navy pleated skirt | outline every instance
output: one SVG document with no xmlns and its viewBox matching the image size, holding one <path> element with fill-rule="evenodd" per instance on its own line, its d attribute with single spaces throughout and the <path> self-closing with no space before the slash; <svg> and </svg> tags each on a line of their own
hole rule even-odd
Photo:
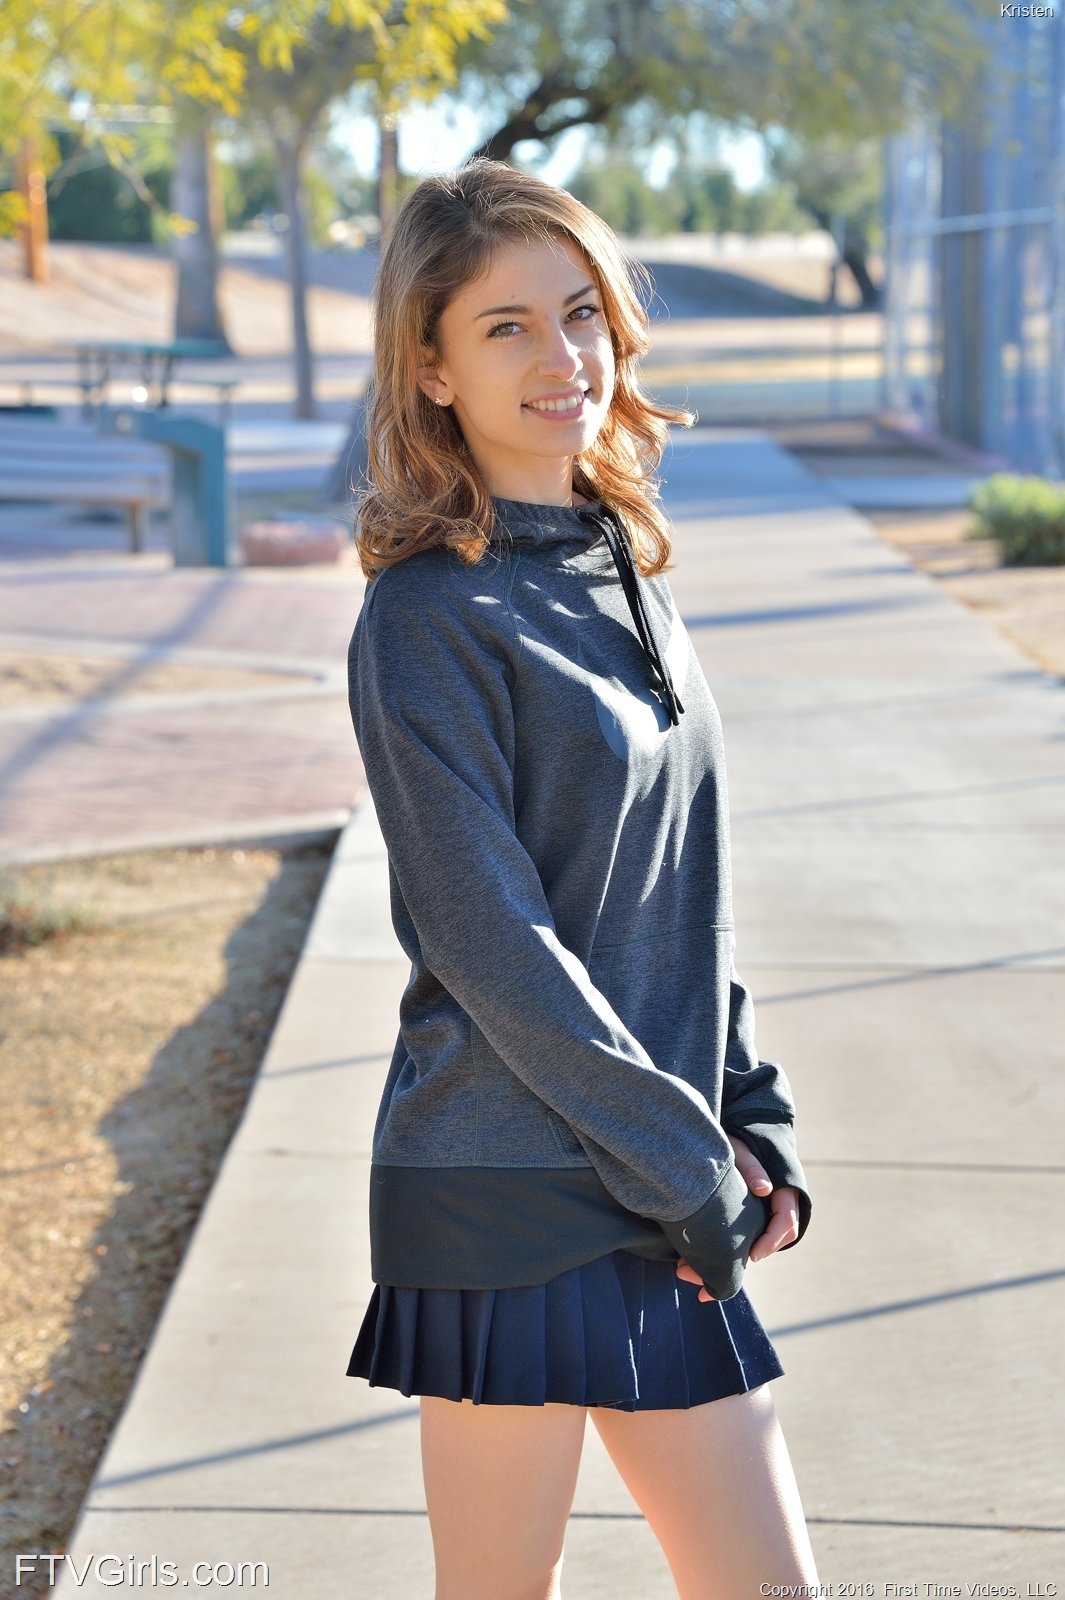
<svg viewBox="0 0 1065 1600">
<path fill-rule="evenodd" d="M 677 1278 L 674 1261 L 651 1260 L 621 1248 L 536 1286 L 488 1290 L 420 1289 L 375 1285 L 346 1373 L 403 1393 L 495 1404 L 608 1406 L 625 1410 L 684 1409 L 751 1389 L 784 1373 L 776 1353 L 744 1290 L 726 1302 L 699 1302 L 698 1286 Z"/>
</svg>

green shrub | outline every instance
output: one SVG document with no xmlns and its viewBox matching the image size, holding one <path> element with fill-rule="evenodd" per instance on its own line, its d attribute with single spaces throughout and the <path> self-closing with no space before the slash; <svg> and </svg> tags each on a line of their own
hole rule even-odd
<svg viewBox="0 0 1065 1600">
<path fill-rule="evenodd" d="M 970 497 L 968 504 L 976 519 L 968 531 L 970 538 L 991 537 L 998 543 L 1002 565 L 1065 565 L 1065 485 L 1053 483 L 1039 477 L 996 474 L 988 478 Z"/>
<path fill-rule="evenodd" d="M 153 243 L 153 207 L 134 187 L 128 175 L 112 165 L 106 149 L 80 140 L 64 129 L 54 135 L 61 161 L 48 180 L 49 235 L 52 240 L 140 244 Z M 145 187 L 164 210 L 168 202 L 170 179 L 170 154 L 154 137 L 150 143 L 142 138 L 126 157 Z"/>
</svg>

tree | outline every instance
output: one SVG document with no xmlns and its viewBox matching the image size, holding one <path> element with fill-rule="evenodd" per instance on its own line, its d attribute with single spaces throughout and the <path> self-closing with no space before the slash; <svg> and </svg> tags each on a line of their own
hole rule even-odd
<svg viewBox="0 0 1065 1600">
<path fill-rule="evenodd" d="M 0 157 L 21 141 L 51 145 L 44 165 L 53 167 L 58 159 L 58 147 L 46 138 L 48 126 L 70 124 L 72 105 L 78 105 L 84 130 L 93 133 L 111 159 L 120 163 L 128 152 L 128 142 L 107 129 L 106 108 L 164 101 L 234 110 L 242 67 L 241 55 L 221 39 L 222 24 L 233 9 L 221 0 L 80 0 L 5 0 L 3 48 L 0 52 Z M 0 232 L 23 227 L 26 212 L 16 196 L 0 193 Z M 194 219 L 200 208 L 194 180 L 183 189 Z M 265 34 L 265 18 L 258 14 L 244 20 L 247 31 Z M 289 0 L 293 26 L 302 0 Z"/>
<path fill-rule="evenodd" d="M 769 143 L 771 168 L 779 181 L 791 186 L 797 203 L 825 232 L 831 232 L 834 215 L 845 219 L 842 258 L 859 288 L 863 309 L 875 309 L 880 303 L 880 289 L 870 275 L 867 260 L 871 244 L 878 242 L 882 173 L 878 140 L 870 139 L 856 144 L 837 138 L 810 140 L 784 135 Z"/>
<path fill-rule="evenodd" d="M 653 187 L 628 154 L 607 146 L 594 154 L 567 182 L 566 187 L 576 198 L 603 217 L 616 231 L 632 236 L 654 235 L 674 231 L 679 224 L 679 209 L 672 194 Z"/>
<path fill-rule="evenodd" d="M 171 250 L 178 267 L 174 325 L 175 337 L 214 342 L 223 351 L 230 352 L 218 294 L 219 177 L 214 159 L 212 113 L 207 104 L 182 96 L 175 107 L 173 176 L 171 186 L 172 214 L 182 221 L 174 235 Z"/>
<path fill-rule="evenodd" d="M 966 89 L 984 54 L 960 0 L 879 0 L 875 6 L 856 6 L 853 0 L 645 0 L 539 0 L 535 7 L 518 7 L 487 48 L 467 49 L 462 59 L 465 78 L 500 115 L 499 125 L 482 146 L 485 153 L 504 160 L 523 140 L 549 141 L 568 128 L 583 125 L 611 126 L 626 118 L 634 107 L 652 104 L 661 119 L 674 122 L 699 110 L 758 129 L 779 126 L 811 139 L 834 133 L 860 139 L 898 128 L 906 106 L 933 107 L 947 115 L 964 104 Z"/>
<path fill-rule="evenodd" d="M 242 7 L 231 0 L 83 0 L 79 8 L 61 0 L 5 0 L 6 48 L 0 52 L 0 154 L 12 147 L 24 127 L 66 117 L 75 95 L 96 106 L 164 99 L 175 105 L 178 134 L 174 178 L 179 270 L 177 332 L 224 339 L 217 294 L 216 212 L 210 144 L 212 114 L 241 115 L 245 102 L 258 107 L 271 131 L 280 162 L 285 207 L 289 217 L 288 248 L 297 357 L 298 415 L 313 414 L 306 327 L 301 172 L 309 142 L 327 106 L 361 74 L 373 81 L 383 110 L 392 111 L 402 99 L 426 96 L 455 81 L 454 51 L 506 15 L 504 0 L 282 0 Z M 26 209 L 0 195 L 0 217 L 21 225 Z"/>
<path fill-rule="evenodd" d="M 283 208 L 288 219 L 285 240 L 292 307 L 297 389 L 296 416 L 307 419 L 314 416 L 313 376 L 306 307 L 306 238 L 303 195 L 303 172 L 308 153 L 330 106 L 360 81 L 370 85 L 383 116 L 391 114 L 402 100 L 430 97 L 456 79 L 455 53 L 458 46 L 473 37 L 485 39 L 489 26 L 506 15 L 503 0 L 407 0 L 402 9 L 395 8 L 376 23 L 357 30 L 336 15 L 334 6 L 322 3 L 292 47 L 276 62 L 251 49 L 246 52 L 243 107 L 273 143 L 279 165 Z"/>
<path fill-rule="evenodd" d="M 673 138 L 683 149 L 685 124 L 695 115 L 794 138 L 806 152 L 826 141 L 868 149 L 870 142 L 898 129 L 911 113 L 933 110 L 948 118 L 958 113 L 981 70 L 986 51 L 970 21 L 973 11 L 993 9 L 989 0 L 877 0 L 877 5 L 856 5 L 852 0 L 659 0 L 538 0 L 537 6 L 519 6 L 487 47 L 465 50 L 461 63 L 468 92 L 477 91 L 500 120 L 481 148 L 484 153 L 505 160 L 526 140 L 549 144 L 561 133 L 578 125 L 600 127 L 609 137 Z M 861 206 L 849 219 L 847 260 L 867 304 L 876 294 L 865 265 Z M 811 155 L 802 203 L 819 220 L 833 209 L 838 194 L 815 192 Z"/>
</svg>

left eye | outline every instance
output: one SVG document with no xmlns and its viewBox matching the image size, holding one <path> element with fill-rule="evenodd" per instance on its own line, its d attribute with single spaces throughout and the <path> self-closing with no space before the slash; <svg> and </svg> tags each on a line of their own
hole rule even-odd
<svg viewBox="0 0 1065 1600">
<path fill-rule="evenodd" d="M 513 321 L 504 321 L 494 325 L 489 329 L 488 337 L 495 339 L 506 339 L 523 331 L 523 326 Z M 580 322 L 586 322 L 591 320 L 599 314 L 600 308 L 594 304 L 588 303 L 573 308 L 567 315 L 567 321 L 576 320 Z"/>
</svg>

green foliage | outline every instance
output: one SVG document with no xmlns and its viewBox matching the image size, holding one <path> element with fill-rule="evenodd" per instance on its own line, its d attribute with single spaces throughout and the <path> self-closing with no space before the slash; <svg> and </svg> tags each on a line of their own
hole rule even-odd
<svg viewBox="0 0 1065 1600">
<path fill-rule="evenodd" d="M 1065 565 L 1065 486 L 1035 476 L 991 475 L 970 497 L 969 506 L 976 518 L 969 530 L 969 537 L 992 537 L 998 542 L 1001 561 L 1006 566 Z"/>
<path fill-rule="evenodd" d="M 303 173 L 303 198 L 307 236 L 312 245 L 323 248 L 328 242 L 328 228 L 340 215 L 336 194 L 327 177 L 312 164 Z"/>
<path fill-rule="evenodd" d="M 654 235 L 675 231 L 678 225 L 678 209 L 667 192 L 653 188 L 631 162 L 625 158 L 609 157 L 585 165 L 566 183 L 566 188 L 579 200 L 601 216 L 615 231 L 634 236 Z"/>
<path fill-rule="evenodd" d="M 329 227 L 334 220 L 373 210 L 374 188 L 372 181 L 361 179 L 346 154 L 327 144 L 315 150 L 303 172 L 303 196 L 309 242 L 321 248 L 329 244 Z M 235 231 L 249 227 L 256 219 L 283 211 L 279 162 L 276 150 L 269 145 L 245 142 L 219 158 L 226 228 Z"/>
<path fill-rule="evenodd" d="M 242 109 L 268 129 L 275 140 L 292 148 L 305 145 L 329 106 L 361 81 L 373 85 L 378 108 L 383 113 L 400 109 L 412 100 L 429 99 L 457 80 L 456 51 L 463 42 L 487 39 L 490 27 L 506 16 L 505 0 L 405 0 L 401 7 L 388 6 L 387 0 L 358 0 L 366 17 L 355 27 L 348 13 L 357 0 L 301 1 L 307 13 L 303 28 L 292 33 L 286 50 L 274 54 L 264 51 L 262 33 L 242 39 L 239 28 L 230 35 L 231 44 L 243 56 Z"/>
<path fill-rule="evenodd" d="M 218 163 L 221 183 L 226 229 L 235 231 L 246 228 L 258 217 L 275 213 L 281 209 L 279 172 L 276 153 L 262 146 L 228 159 L 220 158 Z"/>
<path fill-rule="evenodd" d="M 792 190 L 797 205 L 820 227 L 828 229 L 835 214 L 845 218 L 848 240 L 864 255 L 881 244 L 882 171 L 879 139 L 868 139 L 858 143 L 836 134 L 818 139 L 802 138 L 792 134 L 779 134 L 767 141 L 770 169 L 778 182 Z"/>
<path fill-rule="evenodd" d="M 833 136 L 859 142 L 901 128 L 914 112 L 937 111 L 947 115 L 961 106 L 987 52 L 969 12 L 990 7 L 990 0 L 920 0 L 877 0 L 876 5 L 858 5 L 852 0 L 619 0 L 540 0 L 515 6 L 488 45 L 467 45 L 460 58 L 471 91 L 500 117 L 490 153 L 506 158 L 515 144 L 529 139 L 549 142 L 568 127 L 590 124 L 616 132 L 645 107 L 654 107 L 662 136 L 678 130 L 683 119 L 700 112 L 763 131 L 778 127 L 815 140 Z"/>
<path fill-rule="evenodd" d="M 22 195 L 12 190 L 0 191 L 0 238 L 15 234 L 25 223 L 28 213 L 28 208 Z"/>
<path fill-rule="evenodd" d="M 856 5 L 853 0 L 773 0 L 772 5 L 740 5 L 730 41 L 745 69 L 753 69 L 757 79 L 754 115 L 760 128 L 783 127 L 804 139 L 860 142 L 900 130 L 915 113 L 934 112 L 950 119 L 961 113 L 989 51 L 977 22 L 981 11 L 989 22 L 998 21 L 998 5 L 988 0 L 877 0 L 875 5 Z"/>
<path fill-rule="evenodd" d="M 803 233 L 809 230 L 809 219 L 798 205 L 791 185 L 771 182 L 745 195 L 744 232 L 755 236 L 771 232 Z"/>
<path fill-rule="evenodd" d="M 168 158 L 156 141 L 133 148 L 130 160 L 117 167 L 100 144 L 85 144 L 66 131 L 57 134 L 60 162 L 48 182 L 49 231 L 51 239 L 120 243 L 149 244 L 154 242 L 153 213 L 168 205 L 170 170 Z"/>
<path fill-rule="evenodd" d="M 739 189 L 729 169 L 681 162 L 662 187 L 651 186 L 630 155 L 606 148 L 585 163 L 565 185 L 573 195 L 598 213 L 617 231 L 633 236 L 656 236 L 676 232 L 760 234 L 775 229 L 805 229 L 810 223 L 797 210 L 789 190 L 784 185 L 748 193 Z"/>
<path fill-rule="evenodd" d="M 376 83 L 384 105 L 429 96 L 456 79 L 455 51 L 462 42 L 486 37 L 490 27 L 506 15 L 505 0 L 405 0 L 397 7 L 388 0 L 261 0 L 241 6 L 240 0 L 66 0 L 3 0 L 3 32 L 0 38 L 0 158 L 11 155 L 26 136 L 69 119 L 72 100 L 91 113 L 94 107 L 193 102 L 229 116 L 242 115 L 253 94 L 253 73 L 261 86 L 272 78 L 268 95 L 275 116 L 290 123 L 277 131 L 292 143 L 295 131 L 306 136 L 329 101 L 347 90 L 360 73 Z M 21 215 L 16 199 L 0 193 L 0 226 L 11 232 Z"/>
</svg>

